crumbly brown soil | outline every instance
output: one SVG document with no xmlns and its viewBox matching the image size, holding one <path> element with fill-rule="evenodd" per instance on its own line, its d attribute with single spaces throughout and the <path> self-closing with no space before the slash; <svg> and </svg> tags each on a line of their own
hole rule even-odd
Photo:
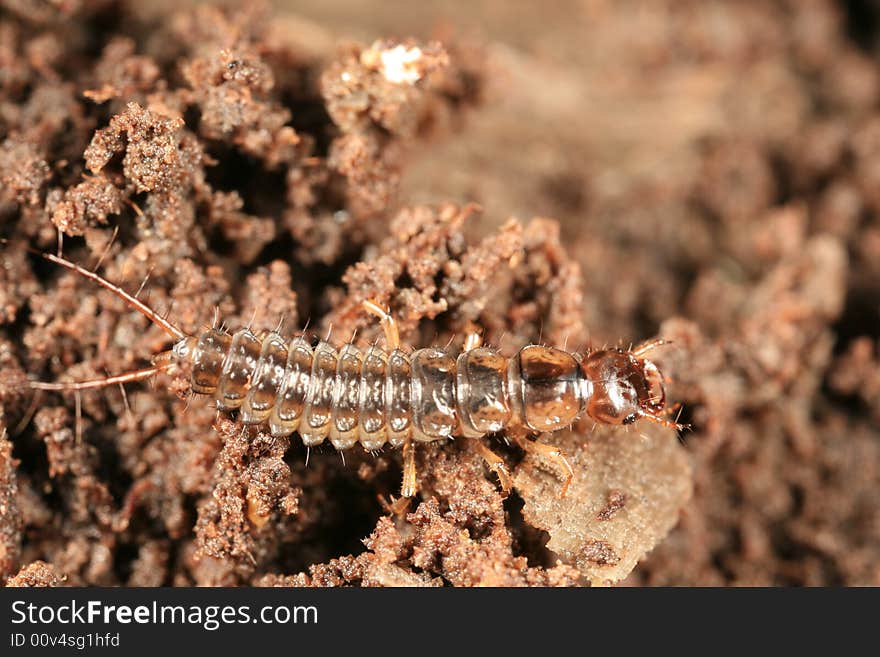
<svg viewBox="0 0 880 657">
<path fill-rule="evenodd" d="M 55 3 L 0 1 L 0 238 L 0 404 L 6 436 L 0 440 L 0 577 L 9 584 L 512 585 L 634 584 L 880 584 L 880 308 L 879 85 L 873 32 L 880 14 L 864 3 L 742 2 L 564 3 L 549 9 L 503 3 L 437 3 L 415 14 L 395 0 L 372 7 L 298 3 L 308 19 L 255 7 L 139 10 L 107 0 Z M 303 446 L 216 417 L 205 399 L 184 403 L 185 382 L 161 376 L 154 383 L 82 395 L 79 432 L 73 395 L 30 395 L 25 379 L 84 379 L 141 367 L 168 344 L 166 336 L 118 300 L 25 250 L 55 250 L 61 230 L 65 255 L 133 291 L 150 275 L 143 297 L 190 333 L 211 322 L 215 309 L 229 325 L 311 330 L 368 345 L 382 333 L 359 304 L 370 297 L 392 307 L 406 345 L 459 344 L 473 324 L 507 355 L 531 340 L 578 349 L 663 335 L 676 343 L 657 357 L 693 430 L 682 437 L 655 425 L 593 431 L 589 421 L 545 439 L 561 446 L 577 469 L 569 496 L 558 500 L 559 473 L 542 461 L 491 439 L 514 471 L 515 492 L 505 499 L 468 440 L 418 449 L 420 496 L 405 515 L 389 514 L 384 505 L 400 486 L 400 453 L 317 450 L 308 459 Z M 352 35 L 370 45 L 338 44 Z"/>
</svg>

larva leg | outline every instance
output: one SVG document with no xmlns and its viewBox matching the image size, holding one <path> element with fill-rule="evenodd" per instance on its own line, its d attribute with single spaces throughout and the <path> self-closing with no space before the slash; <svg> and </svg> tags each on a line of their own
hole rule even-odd
<svg viewBox="0 0 880 657">
<path fill-rule="evenodd" d="M 403 479 L 401 491 L 402 498 L 408 499 L 414 496 L 416 491 L 416 478 L 415 449 L 412 437 L 405 439 L 402 450 L 404 464 L 403 475 Z"/>
<path fill-rule="evenodd" d="M 399 349 L 400 345 L 399 331 L 395 320 L 388 310 L 384 308 L 374 301 L 370 300 L 364 300 L 363 305 L 365 310 L 379 318 L 384 332 L 388 350 L 393 351 Z"/>
<path fill-rule="evenodd" d="M 639 358 L 653 350 L 666 345 L 671 344 L 671 341 L 660 338 L 658 338 L 639 345 L 631 352 L 634 357 Z"/>
<path fill-rule="evenodd" d="M 386 501 L 380 494 L 379 498 L 379 502 L 388 515 L 401 516 L 408 512 L 412 499 L 412 498 L 401 497 L 395 500 L 392 497 L 391 501 Z"/>
<path fill-rule="evenodd" d="M 662 414 L 658 414 L 647 412 L 642 412 L 640 416 L 641 417 L 661 425 L 662 426 L 679 430 L 690 429 L 692 425 L 682 424 L 664 417 Z"/>
<path fill-rule="evenodd" d="M 514 433 L 511 437 L 523 450 L 554 462 L 563 469 L 566 474 L 564 478 L 561 490 L 558 496 L 560 498 L 564 498 L 573 478 L 573 470 L 570 464 L 560 449 L 553 445 L 541 443 L 531 440 L 521 433 Z"/>
<path fill-rule="evenodd" d="M 465 339 L 463 347 L 463 352 L 469 352 L 482 346 L 483 341 L 481 333 L 474 329 L 473 331 L 468 333 Z"/>
<path fill-rule="evenodd" d="M 416 479 L 415 448 L 412 438 L 408 437 L 404 441 L 402 448 L 404 465 L 401 492 L 402 498 L 393 505 L 395 511 L 405 510 L 408 505 L 408 500 L 416 494 Z M 396 322 L 388 310 L 372 300 L 365 300 L 362 305 L 366 311 L 378 317 L 383 329 L 388 351 L 397 351 L 400 346 L 400 340 L 398 327 Z M 401 504 L 401 500 L 407 501 Z"/>
<path fill-rule="evenodd" d="M 74 394 L 75 396 L 75 444 L 79 447 L 82 443 L 83 429 L 82 406 L 81 390 L 76 390 Z"/>
<path fill-rule="evenodd" d="M 484 445 L 480 440 L 476 441 L 477 450 L 485 461 L 490 470 L 498 476 L 500 485 L 504 493 L 508 493 L 512 487 L 512 479 L 506 464 L 501 457 Z"/>
</svg>

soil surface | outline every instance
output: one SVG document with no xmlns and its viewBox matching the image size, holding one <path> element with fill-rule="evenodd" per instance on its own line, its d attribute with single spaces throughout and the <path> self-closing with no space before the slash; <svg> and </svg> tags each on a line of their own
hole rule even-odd
<svg viewBox="0 0 880 657">
<path fill-rule="evenodd" d="M 880 585 L 880 68 L 877 61 L 880 8 L 869 2 L 612 2 L 512 3 L 305 2 L 223 8 L 88 0 L 58 3 L 0 0 L 0 394 L 0 580 L 9 585 Z M 170 344 L 165 333 L 90 281 L 47 263 L 32 251 L 57 251 L 61 235 L 65 256 L 133 292 L 155 309 L 192 335 L 219 315 L 228 326 L 328 335 L 336 345 L 379 341 L 382 328 L 360 306 L 369 297 L 392 308 L 406 346 L 460 345 L 475 324 L 507 356 L 531 341 L 584 351 L 661 336 L 675 343 L 656 355 L 690 430 L 682 434 L 640 421 L 633 430 L 581 424 L 539 440 L 560 446 L 576 469 L 569 496 L 558 500 L 561 472 L 495 436 L 486 440 L 513 471 L 514 491 L 506 497 L 468 439 L 418 448 L 418 496 L 404 514 L 389 511 L 402 479 L 400 452 L 306 450 L 296 437 L 276 439 L 215 413 L 206 399 L 189 399 L 186 378 L 161 375 L 154 382 L 81 394 L 31 393 L 26 380 L 82 380 L 142 368 Z"/>
</svg>

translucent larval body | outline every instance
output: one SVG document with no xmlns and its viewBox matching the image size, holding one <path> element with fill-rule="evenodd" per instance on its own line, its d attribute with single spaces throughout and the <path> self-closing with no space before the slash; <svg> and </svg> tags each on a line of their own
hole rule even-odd
<svg viewBox="0 0 880 657">
<path fill-rule="evenodd" d="M 285 436 L 297 432 L 307 446 L 317 445 L 328 439 L 338 450 L 347 449 L 358 443 L 369 450 L 402 444 L 408 439 L 424 443 L 459 436 L 478 438 L 514 425 L 532 432 L 552 432 L 570 425 L 584 413 L 594 414 L 603 422 L 624 423 L 631 420 L 620 411 L 629 404 L 635 412 L 640 400 L 627 393 L 644 393 L 651 385 L 633 386 L 626 377 L 639 376 L 643 368 L 635 358 L 620 350 L 593 352 L 583 361 L 569 352 L 550 347 L 529 344 L 509 359 L 490 347 L 479 347 L 454 355 L 448 349 L 426 348 L 407 353 L 399 348 L 388 352 L 376 346 L 363 350 L 350 343 L 338 350 L 323 340 L 312 346 L 301 336 L 286 343 L 275 331 L 259 336 L 244 328 L 230 335 L 213 328 L 187 340 L 190 346 L 174 351 L 191 362 L 193 391 L 212 396 L 221 411 L 240 411 L 240 420 L 247 424 L 267 424 L 272 435 Z M 595 399 L 595 390 L 603 391 L 602 400 Z"/>
</svg>

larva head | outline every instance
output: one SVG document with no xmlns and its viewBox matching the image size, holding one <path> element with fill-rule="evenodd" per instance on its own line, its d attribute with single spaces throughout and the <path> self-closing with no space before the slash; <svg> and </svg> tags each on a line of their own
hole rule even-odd
<svg viewBox="0 0 880 657">
<path fill-rule="evenodd" d="M 592 384 L 592 392 L 587 407 L 587 414 L 598 422 L 609 424 L 631 424 L 641 417 L 646 417 L 670 426 L 678 426 L 663 418 L 666 398 L 662 375 L 658 367 L 649 359 L 640 357 L 640 352 L 625 351 L 620 348 L 591 352 L 580 365 L 585 378 Z"/>
</svg>

